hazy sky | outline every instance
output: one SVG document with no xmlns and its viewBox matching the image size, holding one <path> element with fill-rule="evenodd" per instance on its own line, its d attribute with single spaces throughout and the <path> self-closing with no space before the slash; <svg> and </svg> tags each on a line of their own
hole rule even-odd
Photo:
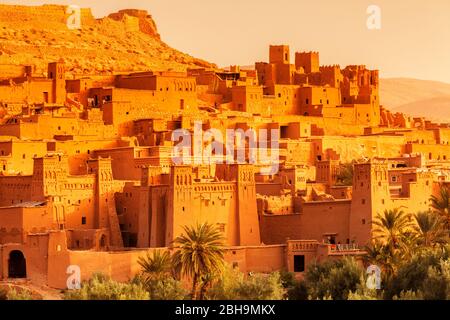
<svg viewBox="0 0 450 320">
<path fill-rule="evenodd" d="M 409 77 L 450 82 L 450 0 L 234 0 L 74 0 L 64 1 L 14 0 L 4 1 L 0 2 L 32 5 L 45 3 L 74 4 L 92 8 L 95 16 L 100 17 L 123 8 L 136 8 L 147 9 L 157 23 L 162 39 L 172 47 L 223 66 L 234 64 L 248 65 L 258 61 L 268 61 L 268 44 L 290 44 L 292 56 L 294 51 L 320 51 L 321 64 L 339 64 L 343 66 L 350 64 L 365 64 L 369 67 L 379 69 L 382 77 Z M 381 8 L 381 30 L 369 30 L 366 26 L 368 15 L 366 11 L 368 6 L 374 4 Z"/>
</svg>

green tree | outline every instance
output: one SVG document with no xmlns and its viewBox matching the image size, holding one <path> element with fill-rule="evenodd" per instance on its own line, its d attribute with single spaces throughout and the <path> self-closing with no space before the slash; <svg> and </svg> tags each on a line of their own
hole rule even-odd
<svg viewBox="0 0 450 320">
<path fill-rule="evenodd" d="M 334 300 L 347 300 L 349 293 L 357 290 L 360 280 L 363 275 L 363 270 L 357 264 L 353 258 L 343 258 L 345 259 L 333 260 L 329 260 L 323 263 L 311 265 L 305 273 L 305 281 L 310 298 L 314 300 L 319 299 L 325 299 L 330 298 Z"/>
<path fill-rule="evenodd" d="M 180 270 L 181 274 L 192 278 L 192 299 L 196 301 L 198 294 L 198 285 L 207 274 L 214 274 L 220 271 L 223 264 L 224 258 L 223 237 L 221 232 L 217 228 L 212 225 L 206 223 L 202 225 L 198 224 L 194 227 L 184 227 L 184 234 L 176 238 L 174 242 L 177 249 L 173 257 L 174 265 L 176 269 Z"/>
<path fill-rule="evenodd" d="M 150 300 L 184 300 L 187 298 L 188 294 L 187 290 L 184 289 L 182 283 L 171 277 L 161 280 L 152 281 L 148 290 L 150 293 Z"/>
<path fill-rule="evenodd" d="M 166 279 L 170 276 L 172 269 L 172 258 L 168 251 L 155 250 L 151 256 L 148 251 L 145 257 L 138 257 L 138 263 L 142 268 L 141 272 L 145 282 L 149 283 L 153 281 Z"/>
<path fill-rule="evenodd" d="M 450 298 L 449 294 L 450 290 L 450 273 L 449 250 L 448 246 L 443 248 L 429 249 L 419 251 L 414 255 L 410 261 L 405 261 L 400 267 L 398 271 L 387 285 L 385 292 L 385 298 L 390 299 L 404 295 L 410 295 L 413 293 L 428 300 L 440 299 L 446 299 Z"/>
<path fill-rule="evenodd" d="M 295 273 L 282 270 L 280 273 L 280 277 L 283 288 L 286 290 L 286 298 L 289 300 L 308 300 L 308 293 L 306 285 L 304 281 L 300 281 L 295 278 Z"/>
<path fill-rule="evenodd" d="M 445 228 L 443 219 L 439 215 L 434 212 L 418 212 L 414 217 L 416 223 L 414 227 L 414 231 L 418 245 L 426 247 L 434 247 L 438 245 L 444 245 L 448 240 L 448 232 Z"/>
<path fill-rule="evenodd" d="M 168 251 L 156 250 L 152 254 L 148 253 L 145 257 L 139 257 L 138 262 L 141 267 L 141 273 L 134 279 L 133 283 L 137 284 L 141 284 L 146 288 L 150 295 L 150 300 L 182 300 L 186 298 L 187 294 L 180 281 L 174 279 L 174 274 L 172 266 L 172 257 Z"/>
<path fill-rule="evenodd" d="M 381 269 L 382 273 L 382 282 L 385 283 L 390 279 L 395 272 L 397 268 L 400 258 L 398 255 L 393 255 L 389 247 L 379 241 L 373 240 L 371 245 L 365 248 L 366 254 L 363 258 L 367 266 L 368 265 L 376 265 Z"/>
<path fill-rule="evenodd" d="M 405 246 L 406 242 L 406 238 L 408 231 L 412 225 L 411 222 L 410 215 L 406 214 L 401 210 L 397 209 L 385 210 L 383 214 L 378 214 L 372 223 L 374 227 L 373 230 L 375 240 L 387 245 L 393 257 L 398 251 L 403 252 L 409 249 Z"/>
<path fill-rule="evenodd" d="M 208 291 L 208 298 L 216 300 L 281 300 L 284 298 L 286 291 L 283 287 L 279 272 L 268 274 L 255 274 L 246 276 L 236 268 L 231 268 L 228 264 L 221 273 L 218 279 Z"/>
<path fill-rule="evenodd" d="M 354 172 L 353 167 L 353 163 L 349 163 L 341 166 L 336 178 L 336 185 L 341 186 L 351 186 L 353 183 L 353 178 Z"/>
<path fill-rule="evenodd" d="M 434 210 L 440 214 L 444 221 L 445 227 L 450 230 L 450 191 L 449 187 L 443 185 L 440 189 L 438 197 L 433 195 L 430 199 L 431 201 L 431 205 Z"/>
<path fill-rule="evenodd" d="M 94 274 L 90 280 L 82 283 L 81 288 L 82 289 L 66 291 L 64 297 L 65 300 L 149 300 L 149 294 L 143 285 L 134 283 L 119 283 L 101 274 Z"/>
</svg>

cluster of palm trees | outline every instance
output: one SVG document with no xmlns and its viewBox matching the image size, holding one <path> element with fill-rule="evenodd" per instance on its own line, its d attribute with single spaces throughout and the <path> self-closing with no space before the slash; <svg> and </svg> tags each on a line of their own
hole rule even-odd
<svg viewBox="0 0 450 320">
<path fill-rule="evenodd" d="M 402 262 L 410 260 L 413 254 L 423 249 L 436 248 L 448 244 L 450 227 L 450 189 L 444 185 L 440 190 L 440 195 L 430 197 L 432 210 L 425 212 L 419 212 L 415 214 L 408 214 L 399 209 L 390 210 L 386 210 L 383 214 L 379 214 L 373 222 L 373 240 L 371 246 L 366 248 L 367 254 L 365 258 L 366 262 L 378 265 L 383 271 L 383 273 L 386 281 L 395 273 Z"/>
<path fill-rule="evenodd" d="M 168 250 L 163 252 L 159 250 L 154 251 L 152 256 L 148 253 L 146 257 L 140 257 L 138 261 L 142 269 L 142 275 L 146 284 L 150 286 L 156 281 L 163 281 L 168 277 L 178 278 L 183 276 L 192 280 L 191 300 L 197 300 L 198 299 L 203 300 L 206 292 L 216 275 L 220 273 L 224 264 L 224 239 L 222 233 L 213 225 L 206 223 L 184 228 L 184 233 L 175 239 L 174 244 L 175 253 L 171 254 Z"/>
</svg>

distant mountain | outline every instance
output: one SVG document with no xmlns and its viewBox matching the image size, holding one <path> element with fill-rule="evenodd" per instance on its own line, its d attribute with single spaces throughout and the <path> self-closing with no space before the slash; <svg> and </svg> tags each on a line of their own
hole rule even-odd
<svg viewBox="0 0 450 320">
<path fill-rule="evenodd" d="M 380 80 L 380 101 L 385 107 L 393 112 L 400 112 L 414 116 L 422 116 L 437 122 L 450 122 L 450 84 L 441 82 L 404 78 L 389 78 Z"/>
</svg>

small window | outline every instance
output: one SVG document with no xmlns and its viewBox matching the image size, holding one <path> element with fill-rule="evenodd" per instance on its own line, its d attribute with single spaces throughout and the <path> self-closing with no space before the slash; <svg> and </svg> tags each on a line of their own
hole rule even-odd
<svg viewBox="0 0 450 320">
<path fill-rule="evenodd" d="M 86 225 L 86 217 L 82 217 L 82 223 L 81 221 L 82 225 Z"/>
<path fill-rule="evenodd" d="M 366 220 L 364 219 L 362 219 L 362 224 L 365 225 L 366 224 Z"/>
</svg>

